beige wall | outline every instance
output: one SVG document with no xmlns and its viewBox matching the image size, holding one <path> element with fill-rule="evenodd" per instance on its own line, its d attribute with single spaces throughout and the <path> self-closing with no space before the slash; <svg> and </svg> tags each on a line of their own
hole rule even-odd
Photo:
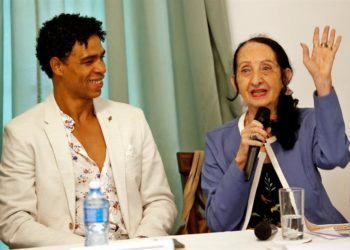
<svg viewBox="0 0 350 250">
<path fill-rule="evenodd" d="M 294 96 L 299 99 L 299 107 L 309 107 L 313 106 L 312 92 L 314 91 L 314 86 L 312 80 L 302 62 L 302 54 L 300 42 L 306 42 L 310 47 L 312 40 L 313 27 L 318 25 L 322 28 L 327 24 L 336 27 L 337 31 L 344 37 L 336 59 L 333 70 L 333 82 L 341 104 L 346 125 L 347 133 L 350 136 L 350 33 L 350 17 L 349 13 L 350 7 L 350 0 L 248 0 L 227 0 L 227 5 L 230 22 L 233 50 L 242 41 L 255 34 L 262 33 L 266 34 L 279 41 L 286 50 L 290 58 L 294 71 L 294 77 L 290 86 L 294 92 Z M 350 220 L 350 163 L 346 169 L 342 169 L 338 168 L 334 170 L 321 172 L 324 184 L 331 197 L 334 205 Z"/>
</svg>

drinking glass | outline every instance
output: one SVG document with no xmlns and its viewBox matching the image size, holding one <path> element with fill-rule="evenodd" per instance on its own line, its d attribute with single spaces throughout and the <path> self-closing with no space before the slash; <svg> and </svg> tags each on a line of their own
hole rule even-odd
<svg viewBox="0 0 350 250">
<path fill-rule="evenodd" d="M 304 189 L 297 187 L 292 187 L 290 188 L 283 188 L 279 189 L 279 194 L 280 210 L 281 218 L 282 236 L 284 240 L 294 240 L 303 239 L 304 223 Z"/>
</svg>

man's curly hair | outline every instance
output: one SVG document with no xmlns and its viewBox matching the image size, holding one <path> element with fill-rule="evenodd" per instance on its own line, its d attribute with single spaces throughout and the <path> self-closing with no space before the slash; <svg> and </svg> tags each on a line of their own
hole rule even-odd
<svg viewBox="0 0 350 250">
<path fill-rule="evenodd" d="M 97 35 L 101 41 L 104 41 L 106 33 L 102 28 L 102 22 L 99 21 L 92 17 L 82 16 L 79 14 L 69 14 L 63 13 L 45 22 L 39 32 L 36 49 L 36 55 L 42 70 L 47 74 L 49 78 L 52 78 L 53 74 L 50 64 L 50 60 L 52 57 L 56 57 L 63 61 L 69 56 L 75 43 L 77 42 L 86 46 L 89 38 L 94 35 Z"/>
</svg>

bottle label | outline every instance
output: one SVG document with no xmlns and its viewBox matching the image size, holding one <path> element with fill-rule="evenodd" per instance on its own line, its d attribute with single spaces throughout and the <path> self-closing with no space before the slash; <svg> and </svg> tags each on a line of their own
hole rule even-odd
<svg viewBox="0 0 350 250">
<path fill-rule="evenodd" d="M 103 208 L 85 208 L 84 211 L 85 223 L 90 223 L 103 222 L 107 222 L 108 220 L 108 210 Z"/>
</svg>

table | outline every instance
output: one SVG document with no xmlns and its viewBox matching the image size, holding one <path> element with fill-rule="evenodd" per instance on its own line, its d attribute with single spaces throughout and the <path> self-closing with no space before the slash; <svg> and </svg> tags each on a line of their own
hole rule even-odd
<svg viewBox="0 0 350 250">
<path fill-rule="evenodd" d="M 256 239 L 253 230 L 247 230 L 245 231 L 224 232 L 218 233 L 195 234 L 183 235 L 175 235 L 171 236 L 155 237 L 156 239 L 167 238 L 175 238 L 182 243 L 185 244 L 185 250 L 242 250 L 240 249 L 249 250 L 279 250 L 286 249 L 282 246 L 275 243 L 276 239 L 280 236 L 281 231 L 279 230 L 277 234 L 270 240 L 266 241 L 260 241 Z M 333 249 L 338 244 L 342 245 L 346 244 L 350 247 L 350 237 L 333 240 L 327 240 L 314 235 L 304 234 L 312 239 L 312 242 L 303 244 L 303 246 L 310 246 L 315 245 L 319 246 L 320 242 L 329 247 L 331 243 L 333 248 L 323 248 L 326 249 Z M 56 246 L 33 248 L 27 248 L 24 250 L 68 250 L 73 247 L 78 245 L 62 245 L 60 246 Z M 135 239 L 139 241 L 143 239 Z"/>
</svg>

